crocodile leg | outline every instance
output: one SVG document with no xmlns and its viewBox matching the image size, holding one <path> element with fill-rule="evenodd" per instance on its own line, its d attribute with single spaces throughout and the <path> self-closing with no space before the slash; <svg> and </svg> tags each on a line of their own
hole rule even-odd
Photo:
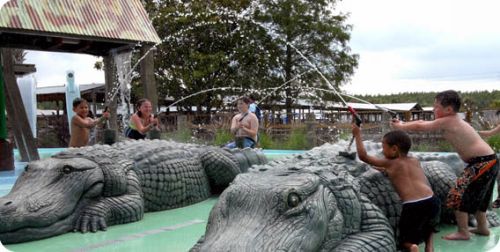
<svg viewBox="0 0 500 252">
<path fill-rule="evenodd" d="M 128 182 L 127 187 L 127 194 L 114 197 L 99 197 L 101 198 L 91 200 L 89 204 L 84 208 L 74 225 L 74 231 L 80 231 L 84 233 L 88 231 L 95 232 L 99 230 L 106 230 L 107 226 L 111 225 L 127 223 L 137 221 L 143 218 L 144 212 L 144 204 L 139 181 L 134 171 L 130 170 L 127 174 L 127 178 Z"/>
</svg>

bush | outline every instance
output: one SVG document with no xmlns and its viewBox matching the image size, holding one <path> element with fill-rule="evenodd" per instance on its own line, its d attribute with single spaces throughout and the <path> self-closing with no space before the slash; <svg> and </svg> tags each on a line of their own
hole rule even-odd
<svg viewBox="0 0 500 252">
<path fill-rule="evenodd" d="M 500 135 L 497 134 L 497 135 L 491 137 L 487 139 L 487 143 L 493 148 L 496 153 L 500 152 Z"/>
<path fill-rule="evenodd" d="M 266 149 L 275 149 L 276 147 L 276 143 L 264 132 L 259 132 L 259 136 L 258 144 L 259 148 Z"/>
<path fill-rule="evenodd" d="M 216 132 L 214 142 L 213 144 L 217 146 L 221 146 L 226 144 L 234 140 L 234 137 L 229 130 L 223 129 L 217 129 Z"/>
<path fill-rule="evenodd" d="M 283 147 L 282 149 L 291 150 L 305 150 L 307 149 L 309 145 L 307 141 L 306 131 L 305 128 L 293 128 L 293 129 L 287 140 L 284 142 Z"/>
<path fill-rule="evenodd" d="M 183 128 L 172 132 L 169 132 L 162 134 L 161 139 L 170 139 L 177 142 L 191 143 L 195 143 L 199 141 L 191 135 L 193 134 L 189 128 Z"/>
</svg>

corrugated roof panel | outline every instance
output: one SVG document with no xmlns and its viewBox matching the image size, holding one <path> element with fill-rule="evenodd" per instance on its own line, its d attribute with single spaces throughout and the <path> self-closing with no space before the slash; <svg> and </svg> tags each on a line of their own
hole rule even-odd
<svg viewBox="0 0 500 252">
<path fill-rule="evenodd" d="M 61 33 L 62 34 L 91 36 L 119 40 L 128 40 L 136 42 L 141 41 L 156 43 L 161 42 L 149 19 L 147 14 L 139 0 L 87 0 L 83 1 L 65 0 L 11 0 L 4 5 L 0 11 L 0 29 L 5 28 L 12 29 L 29 30 L 39 32 Z"/>
</svg>

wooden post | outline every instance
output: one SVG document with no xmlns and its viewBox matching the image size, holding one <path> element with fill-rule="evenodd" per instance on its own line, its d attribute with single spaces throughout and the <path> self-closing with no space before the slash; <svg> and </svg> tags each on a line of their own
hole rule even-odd
<svg viewBox="0 0 500 252">
<path fill-rule="evenodd" d="M 144 89 L 144 97 L 151 101 L 153 108 L 154 113 L 159 112 L 157 87 L 156 86 L 154 74 L 154 50 L 151 45 L 145 45 L 140 48 L 141 56 L 147 54 L 140 63 L 140 75 L 141 83 Z"/>
<path fill-rule="evenodd" d="M 4 76 L 5 92 L 7 113 L 9 118 L 8 122 L 10 123 L 14 133 L 14 138 L 21 157 L 21 161 L 26 162 L 38 160 L 39 156 L 37 150 L 36 142 L 33 135 L 21 97 L 21 95 L 18 87 L 13 68 L 14 64 L 12 51 L 11 49 L 1 48 L 2 64 L 4 68 Z"/>
<path fill-rule="evenodd" d="M 115 92 L 114 88 L 119 88 L 114 85 L 116 78 L 116 74 L 115 67 L 113 62 L 113 58 L 111 55 L 103 56 L 103 60 L 105 72 L 105 103 L 108 107 L 108 111 L 110 112 L 109 125 L 110 129 L 118 131 L 117 118 L 117 100 L 118 98 L 116 94 L 112 100 L 107 100 L 113 95 L 112 92 Z"/>
<path fill-rule="evenodd" d="M 1 64 L 0 65 L 0 171 L 15 170 L 13 147 L 8 138 L 7 129 L 7 124 L 5 112 L 6 108 L 5 99 L 3 71 Z"/>
</svg>

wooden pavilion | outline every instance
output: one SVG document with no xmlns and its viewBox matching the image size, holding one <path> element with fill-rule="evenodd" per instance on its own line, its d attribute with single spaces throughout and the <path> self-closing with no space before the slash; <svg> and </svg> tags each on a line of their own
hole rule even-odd
<svg viewBox="0 0 500 252">
<path fill-rule="evenodd" d="M 30 129 L 15 76 L 12 48 L 35 50 L 89 54 L 104 57 L 105 70 L 105 84 L 106 94 L 110 93 L 113 88 L 115 74 L 113 64 L 113 54 L 138 48 L 144 58 L 141 62 L 141 81 L 145 91 L 145 97 L 151 100 L 156 107 L 157 101 L 157 92 L 154 80 L 152 48 L 161 41 L 156 33 L 140 0 L 87 0 L 83 1 L 63 0 L 42 1 L 38 0 L 10 0 L 0 8 L 0 55 L 3 71 L 0 70 L 0 91 L 0 102 L 5 98 L 5 106 L 10 123 L 15 123 L 13 130 L 14 139 L 23 161 L 31 161 L 39 158 L 34 138 Z M 0 169 L 13 169 L 10 164 L 12 149 L 6 138 L 6 123 L 5 116 L 0 116 Z M 106 101 L 113 115 L 116 116 L 116 98 Z M 116 128 L 116 117 L 110 120 L 112 128 Z M 6 113 L 0 104 L 0 114 Z"/>
</svg>

